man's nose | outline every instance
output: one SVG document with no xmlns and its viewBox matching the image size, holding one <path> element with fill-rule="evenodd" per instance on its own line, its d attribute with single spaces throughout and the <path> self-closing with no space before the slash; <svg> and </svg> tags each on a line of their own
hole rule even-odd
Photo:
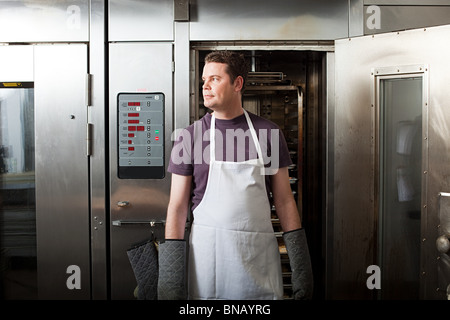
<svg viewBox="0 0 450 320">
<path fill-rule="evenodd" d="M 209 81 L 206 80 L 203 84 L 202 88 L 207 90 L 210 89 Z"/>
</svg>

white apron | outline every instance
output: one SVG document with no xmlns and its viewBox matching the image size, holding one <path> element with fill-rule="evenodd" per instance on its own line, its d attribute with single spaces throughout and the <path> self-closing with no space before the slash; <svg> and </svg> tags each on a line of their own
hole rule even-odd
<svg viewBox="0 0 450 320">
<path fill-rule="evenodd" d="M 263 157 L 254 127 L 245 109 L 245 115 L 259 158 L 241 162 L 228 162 L 215 160 L 215 118 L 212 114 L 210 134 L 210 163 L 208 181 L 203 199 L 193 212 L 194 218 L 191 230 L 189 264 L 189 299 L 229 299 L 233 300 L 256 299 L 282 299 L 283 291 L 280 257 L 277 241 L 273 231 L 270 214 L 270 207 L 266 190 Z"/>
</svg>

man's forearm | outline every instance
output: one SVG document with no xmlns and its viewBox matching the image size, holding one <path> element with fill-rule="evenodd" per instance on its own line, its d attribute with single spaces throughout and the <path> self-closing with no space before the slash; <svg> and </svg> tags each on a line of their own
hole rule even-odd
<svg viewBox="0 0 450 320">
<path fill-rule="evenodd" d="M 297 206 L 294 199 L 290 199 L 285 202 L 278 202 L 279 205 L 275 204 L 276 211 L 279 218 L 282 229 L 285 232 L 301 228 L 301 220 L 298 211 Z"/>
<path fill-rule="evenodd" d="M 187 215 L 187 208 L 183 210 L 179 208 L 174 208 L 169 205 L 167 212 L 166 224 L 165 229 L 165 239 L 184 239 L 185 233 L 185 227 Z"/>
<path fill-rule="evenodd" d="M 170 199 L 167 210 L 165 233 L 165 239 L 184 239 L 185 227 L 189 206 L 192 177 L 172 174 L 172 181 Z"/>
</svg>

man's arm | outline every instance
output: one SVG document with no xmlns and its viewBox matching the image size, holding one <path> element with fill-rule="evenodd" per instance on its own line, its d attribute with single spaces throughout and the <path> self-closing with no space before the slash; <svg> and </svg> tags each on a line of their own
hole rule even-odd
<svg viewBox="0 0 450 320">
<path fill-rule="evenodd" d="M 284 167 L 279 169 L 277 173 L 272 178 L 272 189 L 275 207 L 283 232 L 283 238 L 289 258 L 292 273 L 291 278 L 293 294 L 294 299 L 312 299 L 313 289 L 313 278 L 312 267 L 307 243 L 305 230 L 302 228 L 301 221 L 294 198 L 293 197 L 289 181 L 288 168 Z"/>
<path fill-rule="evenodd" d="M 185 227 L 189 205 L 191 190 L 191 186 L 192 176 L 185 176 L 176 174 L 172 174 L 171 185 L 170 198 L 167 211 L 165 234 L 165 239 L 184 239 Z"/>
<path fill-rule="evenodd" d="M 293 196 L 289 181 L 288 167 L 283 167 L 278 170 L 276 174 L 272 176 L 271 183 L 274 202 L 277 214 L 283 231 L 286 232 L 301 228 L 301 221 L 295 200 Z"/>
<path fill-rule="evenodd" d="M 159 248 L 159 262 L 158 295 L 158 300 L 183 300 L 187 298 L 186 281 L 186 241 L 184 240 L 186 219 L 189 206 L 192 176 L 177 175 L 172 173 L 171 187 L 169 204 L 167 211 L 165 234 L 165 241 L 160 243 Z"/>
</svg>

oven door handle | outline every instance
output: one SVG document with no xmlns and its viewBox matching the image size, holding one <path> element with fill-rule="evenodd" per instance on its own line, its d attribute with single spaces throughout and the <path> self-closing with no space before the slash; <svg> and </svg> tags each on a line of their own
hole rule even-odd
<svg viewBox="0 0 450 320">
<path fill-rule="evenodd" d="M 119 227 L 125 225 L 133 225 L 140 224 L 149 225 L 152 227 L 158 224 L 163 225 L 165 224 L 165 220 L 113 220 L 112 223 L 113 226 L 117 226 Z"/>
</svg>

